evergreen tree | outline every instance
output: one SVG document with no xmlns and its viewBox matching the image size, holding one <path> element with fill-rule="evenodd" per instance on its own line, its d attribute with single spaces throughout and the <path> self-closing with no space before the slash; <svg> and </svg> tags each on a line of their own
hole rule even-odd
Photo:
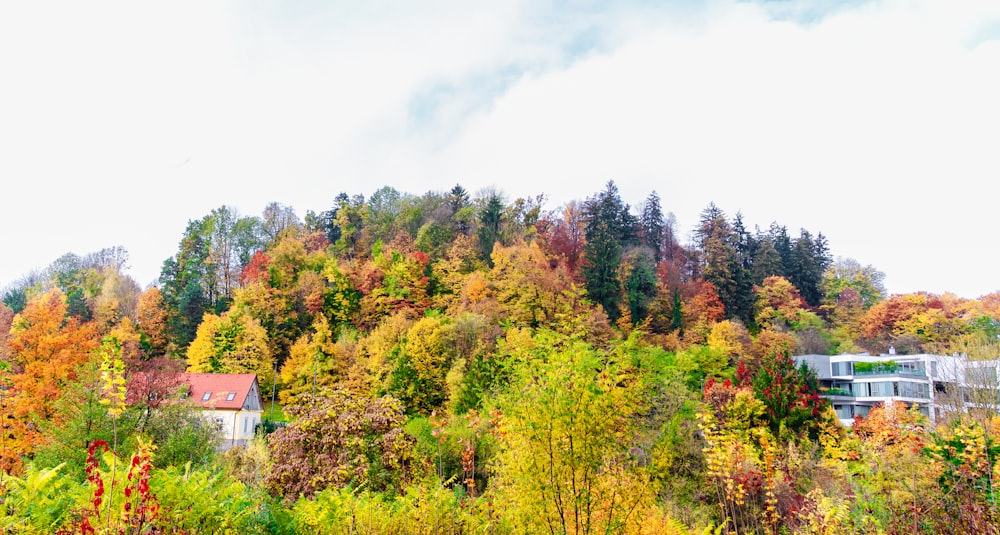
<svg viewBox="0 0 1000 535">
<path fill-rule="evenodd" d="M 628 205 L 624 204 L 613 181 L 609 181 L 604 191 L 587 200 L 584 207 L 586 245 L 585 252 L 586 265 L 583 271 L 589 296 L 594 302 L 600 304 L 611 319 L 617 319 L 620 315 L 621 292 L 618 277 L 618 270 L 624 247 L 635 244 L 635 218 L 630 214 Z"/>
<path fill-rule="evenodd" d="M 629 256 L 628 260 L 624 263 L 628 269 L 625 281 L 625 294 L 633 323 L 638 324 L 649 315 L 650 304 L 656 296 L 657 290 L 655 267 L 651 253 L 645 248 L 633 249 Z"/>
<path fill-rule="evenodd" d="M 737 238 L 724 213 L 713 202 L 702 212 L 699 225 L 694 232 L 698 246 L 702 253 L 702 278 L 714 285 L 717 295 L 722 302 L 728 317 L 737 318 L 740 310 L 739 293 L 743 281 L 740 272 L 742 268 L 737 247 Z"/>
<path fill-rule="evenodd" d="M 495 243 L 501 239 L 501 225 L 504 207 L 499 195 L 495 193 L 491 193 L 488 197 L 479 214 L 479 219 L 478 238 L 481 258 L 492 268 L 491 254 Z"/>
<path fill-rule="evenodd" d="M 209 247 L 204 235 L 204 220 L 191 220 L 188 224 L 176 255 L 164 261 L 160 277 L 164 302 L 168 311 L 167 325 L 168 339 L 179 349 L 183 349 L 193 340 L 197 327 L 204 313 L 210 310 L 211 300 L 209 291 L 215 288 L 214 280 L 208 277 L 213 274 L 209 264 Z"/>
<path fill-rule="evenodd" d="M 831 262 L 825 239 L 821 234 L 814 240 L 811 234 L 803 228 L 792 246 L 790 258 L 791 268 L 787 274 L 786 278 L 799 289 L 801 295 L 810 306 L 819 306 L 823 296 L 822 284 L 822 275 Z"/>
<path fill-rule="evenodd" d="M 769 235 L 764 234 L 758 237 L 756 241 L 756 247 L 754 253 L 752 276 L 754 284 L 758 285 L 762 283 L 765 278 L 772 276 L 783 276 L 784 270 L 782 264 L 782 259 L 775 246 L 774 239 Z"/>
<path fill-rule="evenodd" d="M 780 226 L 776 223 L 772 223 L 769 229 L 769 236 L 781 260 L 781 272 L 773 274 L 788 278 L 792 265 L 792 243 L 785 226 Z"/>
<path fill-rule="evenodd" d="M 665 226 L 664 217 L 661 209 L 659 196 L 654 190 L 649 196 L 643 205 L 640 217 L 640 229 L 642 244 L 649 248 L 653 251 L 655 263 L 658 263 L 663 259 L 665 231 Z"/>
<path fill-rule="evenodd" d="M 747 230 L 743 222 L 741 213 L 737 213 L 732 225 L 737 259 L 734 269 L 736 288 L 730 316 L 738 318 L 745 324 L 749 325 L 753 318 L 753 306 L 755 298 L 753 292 L 753 267 L 754 253 L 757 246 L 756 240 Z"/>
</svg>

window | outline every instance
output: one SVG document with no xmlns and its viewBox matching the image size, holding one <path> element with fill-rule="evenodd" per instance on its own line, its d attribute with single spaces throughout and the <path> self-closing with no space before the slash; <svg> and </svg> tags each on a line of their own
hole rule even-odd
<svg viewBox="0 0 1000 535">
<path fill-rule="evenodd" d="M 212 392 L 210 391 L 208 391 L 204 393 L 202 397 L 202 401 L 207 401 L 211 398 Z"/>
<path fill-rule="evenodd" d="M 226 401 L 232 401 L 235 399 L 236 393 L 234 392 L 229 392 L 226 397 Z"/>
<path fill-rule="evenodd" d="M 832 376 L 847 376 L 852 375 L 852 369 L 851 362 L 835 362 L 831 364 L 832 368 Z"/>
</svg>

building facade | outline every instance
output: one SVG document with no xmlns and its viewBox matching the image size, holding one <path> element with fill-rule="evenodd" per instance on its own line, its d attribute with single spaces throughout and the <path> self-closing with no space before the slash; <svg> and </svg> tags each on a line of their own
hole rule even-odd
<svg viewBox="0 0 1000 535">
<path fill-rule="evenodd" d="M 875 356 L 866 354 L 818 355 L 803 355 L 794 357 L 796 364 L 805 363 L 816 373 L 820 383 L 822 396 L 829 400 L 840 421 L 845 425 L 852 425 L 856 416 L 866 417 L 871 408 L 887 401 L 896 400 L 915 406 L 933 422 L 949 410 L 968 410 L 974 408 L 996 411 L 998 396 L 997 372 L 1000 360 L 971 361 L 963 355 L 936 355 L 932 354 L 896 355 L 890 347 L 890 353 Z"/>
</svg>

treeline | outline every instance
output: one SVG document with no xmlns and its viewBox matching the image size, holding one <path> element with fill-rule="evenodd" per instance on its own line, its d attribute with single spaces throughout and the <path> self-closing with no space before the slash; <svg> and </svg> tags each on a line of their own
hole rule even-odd
<svg viewBox="0 0 1000 535">
<path fill-rule="evenodd" d="M 298 216 L 291 208 L 271 203 L 260 216 L 243 216 L 224 206 L 188 224 L 156 287 L 142 289 L 121 272 L 128 256 L 118 247 L 83 257 L 67 255 L 2 292 L 0 336 L 3 423 L 0 528 L 13 532 L 111 532 L 129 525 L 132 532 L 371 533 L 433 532 L 688 533 L 690 529 L 742 533 L 939 533 L 956 525 L 987 534 L 998 518 L 992 487 L 1000 425 L 988 415 L 949 420 L 939 430 L 905 407 L 875 412 L 850 433 L 840 427 L 808 370 L 792 367 L 789 354 L 851 351 L 962 352 L 973 358 L 997 355 L 1000 299 L 996 293 L 974 300 L 924 293 L 886 296 L 878 269 L 832 255 L 823 234 L 800 230 L 795 236 L 779 224 L 752 229 L 712 204 L 703 211 L 690 243 L 683 244 L 655 192 L 633 210 L 610 181 L 602 191 L 553 211 L 544 210 L 544 195 L 513 200 L 490 190 L 473 197 L 461 187 L 417 196 L 382 187 L 369 198 L 339 194 L 329 210 Z M 268 404 L 267 418 L 287 420 L 287 426 L 223 457 L 214 452 L 212 430 L 176 397 L 176 371 L 257 373 Z M 147 485 L 124 490 L 145 476 Z"/>
</svg>

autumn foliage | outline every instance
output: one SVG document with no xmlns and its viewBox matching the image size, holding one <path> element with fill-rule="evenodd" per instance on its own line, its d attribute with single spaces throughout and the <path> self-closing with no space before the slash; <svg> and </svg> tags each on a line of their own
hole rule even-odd
<svg viewBox="0 0 1000 535">
<path fill-rule="evenodd" d="M 325 210 L 304 215 L 273 202 L 261 216 L 243 216 L 225 205 L 188 224 L 155 285 L 142 290 L 123 271 L 124 250 L 61 257 L 50 268 L 2 291 L 0 320 L 0 531 L 14 533 L 421 533 L 811 534 L 996 533 L 1000 520 L 996 496 L 1000 422 L 986 410 L 935 416 L 895 402 L 875 408 L 848 428 L 841 426 L 812 372 L 791 359 L 799 353 L 959 352 L 980 360 L 1000 353 L 1000 296 L 970 299 L 924 292 L 887 296 L 878 269 L 832 255 L 824 235 L 773 224 L 762 231 L 710 204 L 702 214 L 690 245 L 682 245 L 655 192 L 633 209 L 611 182 L 590 197 L 546 212 L 543 196 L 508 200 L 495 190 L 473 197 L 461 187 L 417 196 L 382 187 L 369 198 L 339 194 Z M 179 372 L 255 373 L 266 404 L 257 438 L 222 454 L 216 424 L 184 397 Z"/>
</svg>

